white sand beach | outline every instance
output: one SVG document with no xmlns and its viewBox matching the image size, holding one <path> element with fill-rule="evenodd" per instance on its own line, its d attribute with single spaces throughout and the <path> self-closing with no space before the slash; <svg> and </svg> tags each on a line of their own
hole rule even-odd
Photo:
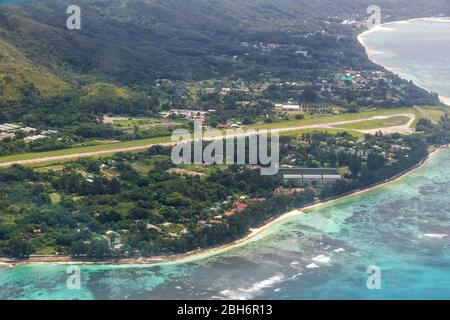
<svg viewBox="0 0 450 320">
<path fill-rule="evenodd" d="M 369 34 L 376 32 L 388 32 L 395 31 L 394 25 L 404 24 L 408 24 L 414 22 L 420 21 L 427 22 L 446 23 L 450 23 L 450 18 L 444 17 L 426 17 L 422 18 L 418 18 L 384 23 L 376 26 L 371 29 L 365 31 L 358 35 L 358 40 L 364 47 L 369 58 L 372 62 L 381 65 L 376 61 L 375 56 L 384 54 L 383 52 L 375 50 L 371 50 L 367 45 L 365 40 Z M 401 78 L 408 81 L 413 80 L 414 84 L 423 89 L 429 92 L 435 91 L 429 87 L 418 81 L 413 76 L 395 68 L 390 66 L 383 66 L 384 68 L 397 75 Z M 444 104 L 450 106 L 450 97 L 442 96 L 440 93 L 440 101 Z"/>
<path fill-rule="evenodd" d="M 87 265 L 91 264 L 104 265 L 110 264 L 119 265 L 155 265 L 165 263 L 183 263 L 197 260 L 223 253 L 232 249 L 249 243 L 258 240 L 260 236 L 264 236 L 264 232 L 279 224 L 295 217 L 301 216 L 311 210 L 319 207 L 328 205 L 380 188 L 388 184 L 393 183 L 399 180 L 424 166 L 424 164 L 440 151 L 447 148 L 443 147 L 437 149 L 430 153 L 427 159 L 420 164 L 409 170 L 391 178 L 385 181 L 362 190 L 356 190 L 346 195 L 325 201 L 318 202 L 309 206 L 291 211 L 274 218 L 259 228 L 253 228 L 248 235 L 231 243 L 211 248 L 197 250 L 183 254 L 179 254 L 146 258 L 126 258 L 110 259 L 95 261 L 78 260 L 69 256 L 40 256 L 32 257 L 28 260 L 17 260 L 6 258 L 0 258 L 0 262 L 6 263 L 11 265 L 34 264 L 44 264 Z M 329 261 L 324 257 L 317 257 L 321 261 Z M 319 267 L 315 263 L 311 263 L 312 268 Z M 340 252 L 345 251 L 341 249 L 336 249 Z"/>
</svg>

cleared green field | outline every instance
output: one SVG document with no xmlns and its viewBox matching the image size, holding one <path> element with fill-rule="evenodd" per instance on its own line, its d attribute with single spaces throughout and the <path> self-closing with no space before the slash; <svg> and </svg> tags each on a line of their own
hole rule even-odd
<svg viewBox="0 0 450 320">
<path fill-rule="evenodd" d="M 364 136 L 364 134 L 360 132 L 354 130 L 340 129 L 334 129 L 327 128 L 323 129 L 303 129 L 284 132 L 281 133 L 281 136 L 295 137 L 300 136 L 307 133 L 318 132 L 323 132 L 331 134 L 347 133 L 355 137 L 359 138 Z"/>
<path fill-rule="evenodd" d="M 367 130 L 390 127 L 406 125 L 410 120 L 410 118 L 403 116 L 394 117 L 385 119 L 381 119 L 371 120 L 360 122 L 335 126 L 339 128 L 358 130 Z"/>
<path fill-rule="evenodd" d="M 69 158 L 71 159 L 57 160 L 41 161 L 28 164 L 26 164 L 26 166 L 44 172 L 51 170 L 53 170 L 58 171 L 58 167 L 63 167 L 64 169 L 65 164 L 76 161 L 77 160 L 73 158 Z M 114 152 L 110 152 L 112 153 L 103 154 L 98 156 L 89 156 L 89 158 L 94 159 L 105 159 L 112 156 L 117 153 Z"/>
<path fill-rule="evenodd" d="M 252 125 L 246 126 L 245 129 L 276 129 L 310 125 L 327 124 L 326 123 L 356 120 L 370 118 L 378 116 L 395 115 L 395 114 L 408 113 L 414 114 L 418 117 L 422 117 L 420 113 L 417 109 L 413 108 L 396 108 L 392 109 L 379 109 L 361 112 L 362 113 L 348 113 L 335 115 L 315 116 L 314 117 L 308 116 L 301 120 L 292 119 L 285 121 L 276 122 L 272 123 L 263 123 Z"/>
<path fill-rule="evenodd" d="M 450 113 L 450 108 L 442 107 L 431 108 L 423 107 L 417 107 L 416 109 L 422 117 L 431 119 L 433 122 L 437 123 L 440 119 L 440 118 L 446 114 Z"/>
<path fill-rule="evenodd" d="M 123 120 L 114 120 L 113 123 L 115 126 L 126 127 L 130 127 L 147 125 L 156 123 L 156 121 L 154 119 L 150 118 L 129 118 L 131 119 Z"/>
<path fill-rule="evenodd" d="M 96 145 L 92 146 L 66 149 L 46 152 L 36 153 L 27 153 L 23 154 L 0 157 L 0 163 L 41 158 L 45 158 L 55 156 L 71 155 L 75 154 L 102 151 L 114 150 L 124 148 L 145 146 L 151 144 L 166 143 L 171 141 L 170 137 L 157 137 L 159 138 L 154 138 L 114 143 Z M 105 154 L 101 155 L 105 157 Z"/>
<path fill-rule="evenodd" d="M 67 149 L 38 153 L 30 153 L 0 157 L 0 163 L 4 163 L 25 160 L 43 159 L 41 161 L 28 165 L 34 167 L 40 167 L 73 161 L 74 157 L 70 159 L 48 160 L 44 158 L 71 155 L 77 155 L 87 153 L 103 152 L 102 154 L 96 155 L 89 154 L 84 156 L 96 158 L 102 158 L 111 156 L 118 152 L 138 152 L 150 145 L 171 142 L 171 136 L 162 137 L 131 141 L 110 143 L 100 143 L 92 146 L 78 147 Z M 381 109 L 367 111 L 359 113 L 352 113 L 322 116 L 308 116 L 302 120 L 291 119 L 286 121 L 271 123 L 262 123 L 254 125 L 246 126 L 242 129 L 270 129 L 291 128 L 311 125 L 326 124 L 337 122 L 366 119 L 378 116 L 384 116 L 405 113 L 416 114 L 416 121 L 412 126 L 414 127 L 417 120 L 424 117 L 437 119 L 447 111 L 440 108 L 423 108 L 409 108 Z M 349 130 L 335 129 L 306 128 L 288 132 L 283 132 L 282 135 L 287 135 L 292 136 L 314 131 L 326 131 L 332 133 L 344 132 L 345 131 L 355 136 L 363 135 L 353 130 L 367 130 L 380 127 L 378 120 L 369 120 L 354 124 L 340 125 L 338 126 Z M 386 126 L 392 126 L 393 118 L 396 122 L 401 120 L 396 117 L 382 120 L 381 127 Z M 127 148 L 142 148 L 134 150 L 119 150 Z M 403 121 L 405 117 L 399 117 Z"/>
<path fill-rule="evenodd" d="M 136 128 L 144 129 L 159 128 L 164 128 L 177 127 L 181 126 L 185 121 L 180 120 L 176 121 L 172 121 L 167 119 L 145 118 L 131 118 L 124 120 L 114 120 L 113 125 L 118 128 L 120 128 L 124 130 L 128 130 Z"/>
</svg>

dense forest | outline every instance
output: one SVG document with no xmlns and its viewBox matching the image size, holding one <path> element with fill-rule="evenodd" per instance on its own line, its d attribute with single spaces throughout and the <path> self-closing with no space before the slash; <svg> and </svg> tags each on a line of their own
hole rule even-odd
<svg viewBox="0 0 450 320">
<path fill-rule="evenodd" d="M 83 24 L 81 30 L 69 33 L 65 30 L 66 8 L 73 3 L 67 0 L 43 0 L 20 5 L 3 7 L 0 22 L 0 37 L 24 51 L 36 61 L 58 74 L 64 72 L 67 80 L 75 80 L 80 75 L 99 76 L 125 84 L 147 84 L 157 78 L 184 79 L 215 78 L 227 76 L 242 77 L 255 77 L 258 73 L 273 72 L 275 76 L 286 73 L 321 71 L 317 64 L 325 64 L 322 68 L 332 67 L 327 64 L 369 66 L 368 61 L 361 47 L 355 39 L 353 30 L 340 24 L 342 20 L 352 16 L 364 18 L 371 1 L 361 0 L 323 0 L 319 1 L 295 0 L 222 0 L 218 1 L 134 0 L 86 0 L 76 2 L 82 9 Z M 283 55 L 267 64 L 267 58 L 261 55 L 232 59 L 243 54 L 242 42 L 256 42 L 301 45 L 312 51 L 319 51 L 315 61 L 306 62 Z M 428 15 L 446 14 L 450 8 L 445 0 L 421 1 L 396 1 L 384 0 L 377 3 L 383 9 L 385 20 Z M 334 38 L 336 34 L 343 35 L 339 42 Z"/>
<path fill-rule="evenodd" d="M 66 8 L 73 3 L 66 0 L 44 0 L 13 5 L 0 5 L 0 53 L 8 68 L 0 67 L 0 74 L 7 73 L 7 77 L 0 80 L 0 94 L 7 102 L 11 96 L 25 99 L 33 85 L 42 96 L 58 95 L 66 89 L 100 82 L 107 82 L 146 94 L 156 79 L 193 80 L 226 78 L 235 79 L 259 79 L 266 76 L 288 79 L 314 79 L 318 76 L 349 68 L 357 70 L 379 68 L 369 62 L 363 48 L 356 39 L 356 34 L 361 31 L 340 23 L 347 18 L 364 19 L 370 1 L 339 0 L 305 1 L 285 0 L 269 1 L 265 0 L 175 1 L 142 0 L 124 1 L 86 0 L 76 2 L 82 9 L 82 30 L 69 31 L 65 28 Z M 378 3 L 383 9 L 385 19 L 392 19 L 427 15 L 445 14 L 449 9 L 444 0 L 435 0 L 424 5 L 419 1 L 392 1 L 385 0 Z M 265 52 L 248 52 L 242 44 L 276 44 L 278 48 L 269 55 Z M 309 58 L 296 55 L 295 50 L 309 51 Z"/>
<path fill-rule="evenodd" d="M 335 87 L 333 96 L 319 95 L 323 81 L 334 82 L 337 74 L 349 69 L 369 74 L 383 69 L 369 61 L 356 36 L 362 30 L 341 23 L 346 19 L 364 20 L 369 1 L 325 0 L 315 2 L 287 0 L 270 1 L 264 0 L 253 1 L 221 0 L 217 1 L 101 0 L 79 1 L 83 20 L 81 30 L 68 30 L 65 24 L 67 7 L 72 3 L 67 0 L 44 0 L 0 4 L 0 123 L 19 123 L 43 130 L 57 130 L 60 137 L 30 144 L 23 143 L 22 136 L 2 140 L 0 155 L 6 155 L 68 148 L 89 139 L 107 139 L 128 140 L 168 135 L 171 130 L 165 129 L 128 134 L 104 124 L 102 120 L 105 114 L 147 117 L 156 117 L 161 110 L 187 107 L 197 110 L 215 110 L 207 124 L 214 126 L 236 119 L 245 124 L 254 123 L 258 117 L 272 117 L 274 101 L 292 100 L 305 104 L 321 104 L 336 105 L 345 111 L 356 112 L 363 108 L 383 108 L 439 104 L 437 97 L 390 73 L 382 80 L 366 83 L 370 90 L 355 91 L 352 87 Z M 448 6 L 437 0 L 424 6 L 419 2 L 406 6 L 404 1 L 385 1 L 380 2 L 386 19 L 402 18 L 445 11 Z M 219 87 L 212 93 L 209 86 L 200 84 L 203 80 L 221 80 L 224 87 L 231 81 L 246 83 L 249 91 L 222 96 Z M 306 83 L 301 87 L 280 86 L 285 80 Z M 242 108 L 240 102 L 248 103 L 250 107 Z"/>
<path fill-rule="evenodd" d="M 83 159 L 66 165 L 35 169 L 16 166 L 0 170 L 0 255 L 22 258 L 34 253 L 47 254 L 69 254 L 75 256 L 103 258 L 108 257 L 127 257 L 177 253 L 222 244 L 244 236 L 250 228 L 259 226 L 269 219 L 292 208 L 302 207 L 317 200 L 336 196 L 380 182 L 407 170 L 423 161 L 428 155 L 428 147 L 450 143 L 450 119 L 445 115 L 437 125 L 425 120 L 419 121 L 417 133 L 412 135 L 368 135 L 359 140 L 347 134 L 331 134 L 316 132 L 294 137 L 283 137 L 280 142 L 282 162 L 295 157 L 297 166 L 336 167 L 343 169 L 343 179 L 331 185 L 295 185 L 279 176 L 262 176 L 255 168 L 243 166 L 202 165 L 182 167 L 175 167 L 169 158 L 170 148 L 154 147 L 142 153 L 117 155 L 106 159 Z M 278 187 L 295 188 L 296 192 L 284 195 L 274 192 Z"/>
<path fill-rule="evenodd" d="M 343 20 L 365 21 L 370 0 L 106 0 L 80 0 L 82 30 L 67 30 L 66 25 L 68 0 L 42 0 L 0 4 L 0 124 L 14 123 L 40 133 L 51 130 L 44 140 L 25 141 L 27 131 L 1 132 L 0 156 L 84 146 L 88 143 L 113 143 L 117 140 L 132 140 L 170 135 L 173 127 L 191 128 L 194 119 L 179 119 L 174 113 L 163 119 L 169 126 L 161 126 L 162 111 L 187 108 L 208 112 L 205 125 L 214 127 L 291 120 L 294 116 L 274 111 L 275 102 L 302 103 L 308 113 L 294 115 L 298 121 L 311 114 L 355 112 L 365 109 L 439 104 L 437 95 L 425 91 L 370 62 L 356 37 L 365 27 L 342 24 Z M 420 163 L 428 155 L 428 146 L 449 144 L 449 120 L 447 116 L 437 123 L 422 119 L 417 122 L 417 133 L 408 136 L 379 134 L 358 139 L 347 134 L 313 133 L 281 139 L 282 162 L 300 167 L 340 168 L 343 179 L 332 185 L 292 185 L 279 175 L 268 177 L 249 166 L 174 166 L 170 160 L 168 149 L 156 147 L 140 153 L 120 154 L 104 159 L 88 159 L 35 169 L 18 166 L 0 169 L 0 256 L 26 257 L 32 254 L 61 254 L 97 258 L 170 254 L 222 244 L 242 237 L 252 228 L 285 211 L 380 182 Z M 385 20 L 450 14 L 448 1 L 379 0 Z M 128 122 L 149 121 L 145 131 L 134 125 L 126 128 L 103 121 L 118 114 Z M 347 74 L 356 76 L 354 82 L 340 83 Z M 275 192 L 280 186 L 288 190 L 286 195 Z M 301 191 L 288 194 L 293 188 Z"/>
</svg>

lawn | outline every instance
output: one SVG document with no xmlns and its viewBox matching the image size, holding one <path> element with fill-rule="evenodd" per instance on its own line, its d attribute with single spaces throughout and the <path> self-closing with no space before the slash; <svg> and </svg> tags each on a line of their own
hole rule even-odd
<svg viewBox="0 0 450 320">
<path fill-rule="evenodd" d="M 404 116 L 395 117 L 383 119 L 379 119 L 360 122 L 341 125 L 335 127 L 339 128 L 358 130 L 367 130 L 390 127 L 406 125 L 410 119 Z"/>
<path fill-rule="evenodd" d="M 182 125 L 182 121 L 175 122 L 167 119 L 145 118 L 130 118 L 128 119 L 114 120 L 113 125 L 118 128 L 127 129 L 133 129 L 136 127 L 142 129 L 147 129 L 159 127 L 163 127 L 167 128 L 174 127 L 178 127 Z"/>
<path fill-rule="evenodd" d="M 159 138 L 154 138 L 121 142 L 106 144 L 102 144 L 91 146 L 85 147 L 81 147 L 59 150 L 37 153 L 29 153 L 14 155 L 0 157 L 0 163 L 40 158 L 44 158 L 48 157 L 57 156 L 69 155 L 81 153 L 95 152 L 100 151 L 106 151 L 111 150 L 112 154 L 115 154 L 114 150 L 123 148 L 136 147 L 142 147 L 144 150 L 146 146 L 153 144 L 164 143 L 171 141 L 170 137 L 157 137 Z M 106 154 L 101 155 L 105 156 Z"/>
<path fill-rule="evenodd" d="M 299 120 L 293 118 L 289 119 L 289 120 L 271 123 L 263 123 L 252 125 L 246 126 L 245 129 L 274 129 L 313 125 L 322 124 L 333 122 L 349 121 L 354 120 L 369 118 L 386 115 L 393 115 L 403 113 L 409 113 L 416 114 L 417 117 L 421 117 L 421 116 L 418 110 L 414 108 L 397 108 L 393 109 L 379 109 L 361 112 L 359 113 L 348 113 L 333 115 L 313 115 L 315 116 L 306 115 L 305 119 Z"/>
<path fill-rule="evenodd" d="M 333 122 L 348 121 L 369 118 L 377 116 L 392 115 L 403 113 L 411 113 L 416 114 L 416 120 L 425 116 L 437 121 L 446 111 L 439 108 L 423 107 L 421 109 L 413 108 L 379 109 L 367 111 L 359 113 L 350 113 L 334 115 L 315 115 L 313 116 L 307 115 L 305 119 L 299 120 L 292 118 L 290 120 L 271 123 L 262 123 L 246 126 L 242 129 L 255 129 L 253 130 L 266 129 L 291 128 L 299 126 L 304 126 L 322 124 Z M 100 141 L 96 145 L 71 148 L 67 149 L 38 153 L 30 153 L 6 156 L 0 157 L 0 163 L 60 156 L 94 152 L 106 152 L 100 155 L 90 156 L 98 158 L 107 157 L 116 153 L 117 149 L 130 148 L 135 147 L 139 150 L 131 150 L 126 152 L 137 152 L 148 147 L 150 145 L 171 142 L 171 136 L 166 137 L 162 137 L 121 142 L 116 142 L 108 141 L 108 144 Z M 351 135 L 361 136 L 361 134 L 350 129 L 373 129 L 373 126 L 379 127 L 379 120 L 372 120 L 355 124 L 343 125 Z M 304 129 L 296 131 L 283 133 L 283 135 L 296 135 L 313 131 L 327 131 L 331 133 L 343 132 L 345 130 L 335 129 L 323 129 L 315 128 L 313 129 Z M 73 159 L 43 161 L 39 164 L 35 163 L 30 166 L 39 167 L 52 164 L 73 161 Z M 395 117 L 390 119 L 382 119 L 383 123 L 392 126 L 392 121 L 400 121 L 402 117 Z"/>
<path fill-rule="evenodd" d="M 437 123 L 440 119 L 441 117 L 450 112 L 450 109 L 448 108 L 443 107 L 439 108 L 438 107 L 434 108 L 426 107 L 418 107 L 417 109 L 423 117 L 431 119 L 433 122 Z"/>
<path fill-rule="evenodd" d="M 428 118 L 436 122 L 444 115 L 450 112 L 450 109 L 445 107 L 430 107 L 425 107 L 381 109 L 370 110 L 358 113 L 349 113 L 333 115 L 312 115 L 306 114 L 305 119 L 299 120 L 292 117 L 288 120 L 271 123 L 260 123 L 247 126 L 243 129 L 253 129 L 257 130 L 262 129 L 274 129 L 313 125 L 324 124 L 334 122 L 348 121 L 375 117 L 380 116 L 386 116 L 404 113 L 416 114 L 416 119 L 412 125 L 413 129 L 415 127 L 418 120 L 422 118 Z M 398 124 L 395 122 L 393 125 L 388 122 L 393 119 L 400 120 L 395 118 L 386 119 L 384 120 L 385 126 L 372 123 L 373 120 L 356 124 L 341 125 L 338 127 L 360 130 L 367 130 L 393 126 L 402 125 L 402 123 Z M 372 127 L 373 125 L 377 125 L 377 127 Z"/>
<path fill-rule="evenodd" d="M 138 126 L 148 125 L 156 123 L 155 119 L 149 118 L 129 118 L 131 119 L 123 120 L 114 120 L 113 123 L 115 126 L 122 127 L 133 127 Z"/>
<path fill-rule="evenodd" d="M 332 129 L 328 128 L 322 129 L 317 128 L 313 128 L 311 129 L 303 129 L 290 131 L 281 133 L 281 136 L 295 137 L 300 136 L 307 133 L 316 132 L 325 132 L 330 134 L 334 134 L 343 133 L 345 132 L 351 135 L 359 138 L 364 136 L 364 134 L 360 132 L 354 130 L 346 129 Z"/>
</svg>

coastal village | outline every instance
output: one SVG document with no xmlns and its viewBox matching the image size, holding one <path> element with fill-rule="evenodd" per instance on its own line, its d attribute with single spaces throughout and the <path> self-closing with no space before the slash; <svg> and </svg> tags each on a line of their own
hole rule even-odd
<svg viewBox="0 0 450 320">
<path fill-rule="evenodd" d="M 2 123 L 4 124 L 0 124 L 0 140 L 7 139 L 14 139 L 18 137 L 27 143 L 44 139 L 48 138 L 49 136 L 58 134 L 58 131 L 54 130 L 39 130 L 34 128 L 28 127 L 22 124 Z"/>
<path fill-rule="evenodd" d="M 10 195 L 0 201 L 4 207 L 8 201 L 29 207 L 42 206 L 60 212 L 64 224 L 72 220 L 77 226 L 76 230 L 63 229 L 74 238 L 82 238 L 68 246 L 53 238 L 54 228 L 46 223 L 30 223 L 27 239 L 39 247 L 38 242 L 46 245 L 33 253 L 42 255 L 55 253 L 85 257 L 115 257 L 148 256 L 181 252 L 221 243 L 239 229 L 244 228 L 237 236 L 244 236 L 248 228 L 264 221 L 275 212 L 285 212 L 291 208 L 297 208 L 346 193 L 361 186 L 374 184 L 380 179 L 393 175 L 426 155 L 426 149 L 417 148 L 416 142 L 399 134 L 386 136 L 380 134 L 355 137 L 345 133 L 331 134 L 320 132 L 312 132 L 282 138 L 280 142 L 280 170 L 276 176 L 265 177 L 260 175 L 260 166 L 238 166 L 201 164 L 193 165 L 174 165 L 169 158 L 171 148 L 155 146 L 144 152 L 130 154 L 124 153 L 105 159 L 81 159 L 65 165 L 51 165 L 39 169 L 36 176 L 12 184 L 4 191 Z M 17 169 L 15 175 L 23 176 L 28 169 Z M 25 188 L 20 193 L 13 195 L 8 193 L 17 188 Z M 186 117 L 195 117 L 199 115 L 187 113 Z M 149 238 L 151 243 L 137 239 Z"/>
<path fill-rule="evenodd" d="M 158 300 L 175 300 L 175 308 L 164 302 L 161 311 L 170 317 L 187 318 L 241 317 L 268 318 L 290 310 L 277 307 L 277 300 L 287 300 L 299 312 L 295 300 L 450 299 L 449 283 L 450 187 L 449 178 L 450 114 L 449 72 L 450 0 L 337 0 L 100 0 L 71 3 L 59 0 L 31 1 L 0 1 L 0 300 L 149 300 L 159 309 Z"/>
<path fill-rule="evenodd" d="M 167 88 L 176 88 L 178 96 L 173 96 L 172 106 L 182 101 L 188 106 L 195 101 L 201 100 L 203 95 L 208 95 L 211 100 L 216 97 L 221 98 L 228 96 L 238 99 L 235 103 L 243 108 L 250 107 L 260 100 L 268 101 L 274 108 L 284 111 L 299 111 L 298 105 L 302 105 L 302 110 L 306 110 L 309 104 L 332 104 L 338 107 L 345 108 L 338 99 L 351 92 L 354 96 L 354 101 L 362 106 L 383 103 L 397 104 L 404 98 L 408 91 L 408 82 L 397 81 L 386 71 L 375 70 L 371 71 L 346 69 L 328 76 L 319 76 L 314 82 L 304 79 L 296 81 L 285 81 L 275 78 L 269 78 L 262 81 L 251 82 L 224 80 L 204 81 L 193 83 L 172 82 L 168 80 L 163 81 L 164 85 L 159 86 L 163 92 Z M 280 92 L 286 96 L 283 100 L 277 100 L 272 92 Z M 163 116 L 168 116 L 172 113 L 179 115 L 175 110 L 162 112 Z M 307 88 L 312 95 L 306 97 L 302 95 Z M 187 112 L 180 109 L 181 115 L 187 115 Z M 291 91 L 292 97 L 288 96 Z M 207 112 L 207 109 L 200 112 Z"/>
<path fill-rule="evenodd" d="M 304 79 L 296 81 L 284 81 L 275 78 L 254 82 L 222 80 L 204 81 L 193 83 L 172 82 L 167 80 L 161 82 L 160 89 L 163 94 L 165 90 L 175 90 L 177 94 L 171 96 L 169 110 L 160 112 L 160 116 L 167 118 L 184 118 L 194 121 L 206 122 L 210 126 L 221 128 L 237 128 L 256 121 L 260 118 L 267 119 L 276 119 L 278 115 L 284 114 L 293 116 L 306 113 L 317 114 L 336 114 L 350 111 L 355 112 L 363 110 L 369 106 L 404 106 L 404 97 L 408 95 L 411 88 L 407 82 L 398 81 L 385 71 L 358 71 L 347 69 L 326 77 L 320 76 L 313 82 Z M 351 97 L 351 103 L 344 103 L 343 97 Z M 223 121 L 225 115 L 230 119 Z M 221 108 L 229 111 L 224 112 Z"/>
</svg>

